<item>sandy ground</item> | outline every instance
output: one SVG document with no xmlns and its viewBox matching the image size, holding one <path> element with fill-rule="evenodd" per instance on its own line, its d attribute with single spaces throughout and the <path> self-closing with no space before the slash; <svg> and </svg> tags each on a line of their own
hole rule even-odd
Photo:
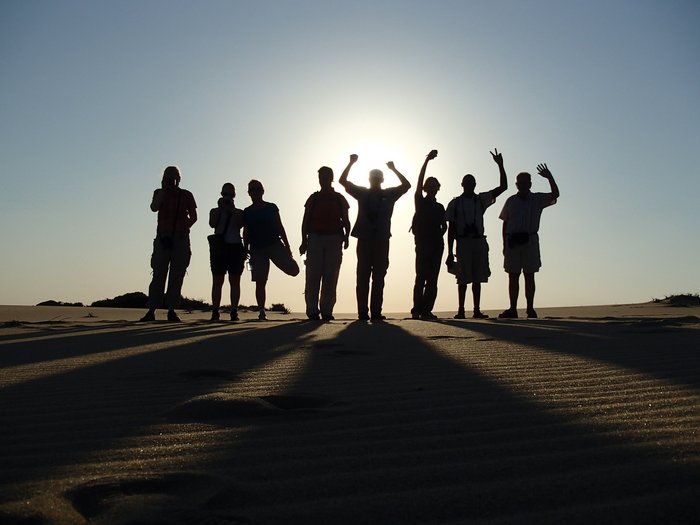
<svg viewBox="0 0 700 525">
<path fill-rule="evenodd" d="M 143 311 L 92 308 L 0 307 L 0 524 L 85 523 L 114 524 L 355 523 L 697 523 L 700 515 L 700 309 L 645 305 L 540 309 L 540 320 L 467 320 L 413 321 L 399 314 L 382 323 L 363 323 L 346 316 L 327 324 L 305 321 L 301 316 L 272 314 L 269 322 L 257 322 L 247 313 L 239 323 L 209 323 L 205 312 L 182 313 L 183 323 L 133 323 Z"/>
</svg>

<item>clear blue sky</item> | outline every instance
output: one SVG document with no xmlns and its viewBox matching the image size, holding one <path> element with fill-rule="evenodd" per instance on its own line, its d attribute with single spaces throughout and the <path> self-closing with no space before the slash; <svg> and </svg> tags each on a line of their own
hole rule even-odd
<svg viewBox="0 0 700 525">
<path fill-rule="evenodd" d="M 201 218 L 192 231 L 193 260 L 182 293 L 209 300 L 210 286 L 207 245 L 207 216 L 225 180 L 237 185 L 239 207 L 249 205 L 245 184 L 253 177 L 264 181 L 267 199 L 278 204 L 292 244 L 299 246 L 303 202 L 317 188 L 316 169 L 329 164 L 339 176 L 351 152 L 361 157 L 350 178 L 365 184 L 368 170 L 391 160 L 414 184 L 423 158 L 432 147 L 441 152 L 428 171 L 443 183 L 437 199 L 445 204 L 459 193 L 462 175 L 475 174 L 480 192 L 498 185 L 497 169 L 488 152 L 496 146 L 503 153 L 511 187 L 484 217 L 490 242 L 492 277 L 483 290 L 482 307 L 499 309 L 507 305 L 507 278 L 502 269 L 499 212 L 519 172 L 547 162 L 563 193 L 557 205 L 544 211 L 541 230 L 543 267 L 538 277 L 537 304 L 544 306 L 641 302 L 670 293 L 699 292 L 700 179 L 697 158 L 700 147 L 700 4 L 695 1 L 355 1 L 66 1 L 6 0 L 0 4 L 0 304 L 31 304 L 48 299 L 86 302 L 146 288 L 150 280 L 149 257 L 157 217 L 148 207 L 165 165 L 180 165 L 183 186 L 195 194 Z M 396 206 L 384 310 L 409 311 L 413 276 L 412 199 L 409 193 Z M 303 311 L 303 274 L 293 279 L 273 269 L 267 299 Z M 354 242 L 345 254 L 336 312 L 354 312 Z M 456 309 L 456 285 L 443 271 L 436 310 Z M 255 303 L 249 272 L 243 275 L 242 304 Z M 535 175 L 534 191 L 547 191 L 547 182 Z"/>
</svg>

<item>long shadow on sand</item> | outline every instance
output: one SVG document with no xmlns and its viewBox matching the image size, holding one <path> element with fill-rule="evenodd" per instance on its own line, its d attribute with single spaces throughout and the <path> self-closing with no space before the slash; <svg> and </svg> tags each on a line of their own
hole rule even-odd
<svg viewBox="0 0 700 525">
<path fill-rule="evenodd" d="M 441 324 L 479 333 L 484 337 L 532 346 L 557 354 L 581 357 L 639 372 L 649 376 L 700 389 L 700 330 L 696 329 L 698 322 L 691 319 L 653 319 L 645 318 L 634 320 L 549 320 L 545 319 L 530 321 L 525 320 L 511 321 L 505 320 L 483 321 L 440 321 Z"/>
<path fill-rule="evenodd" d="M 260 367 L 286 353 L 296 342 L 304 340 L 317 324 L 288 322 L 280 325 L 259 324 L 252 330 L 232 332 L 223 328 L 183 327 L 164 337 L 152 328 L 137 330 L 136 334 L 113 334 L 107 346 L 111 349 L 127 349 L 133 345 L 159 340 L 163 344 L 152 350 L 137 347 L 116 359 L 57 371 L 49 369 L 45 375 L 9 386 L 0 384 L 0 502 L 29 496 L 22 491 L 27 487 L 55 477 L 60 479 L 66 468 L 85 461 L 121 440 L 143 436 L 149 426 L 162 423 L 167 410 L 191 398 L 214 391 L 223 383 L 228 384 L 249 371 Z M 96 335 L 78 336 L 71 342 L 83 353 L 91 353 L 90 345 L 105 342 Z M 65 339 L 42 342 L 46 355 L 78 353 L 68 351 Z M 177 337 L 192 339 L 185 344 L 178 344 Z M 20 344 L 11 348 L 16 352 L 27 350 Z"/>
<path fill-rule="evenodd" d="M 649 446 L 644 435 L 637 441 L 602 422 L 583 422 L 579 414 L 541 403 L 459 360 L 453 353 L 391 323 L 353 323 L 338 332 L 331 329 L 308 348 L 304 368 L 288 371 L 296 376 L 292 385 L 278 395 L 288 404 L 281 410 L 249 418 L 223 407 L 218 416 L 218 441 L 179 463 L 179 476 L 199 481 L 197 497 L 184 496 L 171 472 L 153 473 L 140 493 L 170 496 L 166 507 L 156 503 L 150 510 L 170 523 L 186 523 L 188 519 L 218 523 L 460 523 L 467 522 L 492 523 L 691 522 L 700 510 L 700 471 L 690 463 L 681 463 L 674 448 Z M 74 501 L 88 516 L 98 518 L 110 509 L 107 496 L 124 495 L 126 479 L 117 484 L 87 485 L 72 492 Z M 488 359 L 488 342 L 466 334 L 452 340 L 465 352 L 480 352 Z M 135 508 L 122 498 L 120 512 Z"/>
</svg>

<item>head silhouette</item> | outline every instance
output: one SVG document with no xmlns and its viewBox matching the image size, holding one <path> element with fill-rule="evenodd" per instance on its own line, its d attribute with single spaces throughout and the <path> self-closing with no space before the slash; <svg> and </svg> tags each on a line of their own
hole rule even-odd
<svg viewBox="0 0 700 525">
<path fill-rule="evenodd" d="M 221 196 L 225 198 L 229 198 L 231 199 L 235 197 L 236 196 L 234 184 L 227 182 L 222 187 L 221 192 Z"/>
<path fill-rule="evenodd" d="M 380 188 L 384 180 L 383 172 L 378 169 L 374 169 L 369 172 L 369 182 L 371 188 Z"/>
<path fill-rule="evenodd" d="M 435 197 L 440 188 L 440 184 L 438 180 L 434 177 L 429 177 L 424 181 L 423 189 L 426 194 L 431 197 Z"/>
<path fill-rule="evenodd" d="M 248 193 L 250 197 L 253 202 L 257 202 L 262 201 L 262 197 L 264 193 L 264 188 L 261 182 L 257 180 L 253 179 L 248 184 Z"/>
<path fill-rule="evenodd" d="M 461 184 L 465 193 L 473 193 L 475 189 L 476 185 L 476 181 L 474 175 L 468 174 L 463 177 Z"/>
<path fill-rule="evenodd" d="M 179 186 L 180 181 L 181 177 L 179 169 L 175 166 L 168 166 L 164 171 L 162 179 L 162 182 L 175 186 Z"/>
<path fill-rule="evenodd" d="M 531 175 L 527 172 L 520 172 L 516 177 L 516 185 L 518 192 L 522 193 L 526 193 L 530 191 L 532 184 L 531 179 Z"/>
<path fill-rule="evenodd" d="M 318 176 L 319 184 L 322 189 L 327 189 L 331 187 L 334 177 L 333 171 L 330 167 L 322 166 L 318 171 Z"/>
</svg>

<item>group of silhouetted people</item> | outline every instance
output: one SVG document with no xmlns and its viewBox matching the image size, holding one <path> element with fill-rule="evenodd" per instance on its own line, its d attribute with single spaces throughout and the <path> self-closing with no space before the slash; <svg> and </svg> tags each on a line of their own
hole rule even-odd
<svg viewBox="0 0 700 525">
<path fill-rule="evenodd" d="M 312 320 L 332 321 L 343 249 L 348 249 L 350 235 L 357 239 L 356 297 L 358 320 L 385 320 L 382 310 L 385 278 L 388 269 L 392 216 L 395 202 L 412 186 L 390 161 L 387 166 L 401 182 L 397 187 L 383 188 L 384 174 L 379 168 L 369 171 L 369 188 L 348 181 L 349 173 L 359 156 L 353 154 L 338 181 L 357 202 L 358 210 L 354 226 L 350 226 L 348 200 L 333 188 L 334 172 L 325 165 L 318 170 L 319 189 L 307 199 L 301 228 L 302 238 L 299 253 L 306 256 L 305 300 L 307 317 Z M 464 319 L 467 285 L 472 284 L 473 319 L 488 318 L 480 309 L 481 285 L 490 277 L 489 246 L 484 231 L 484 213 L 508 187 L 502 155 L 496 149 L 491 154 L 499 169 L 499 185 L 490 191 L 476 193 L 476 179 L 471 173 L 462 178 L 462 194 L 452 199 L 446 209 L 435 199 L 441 185 L 435 177 L 426 177 L 428 163 L 439 154 L 433 149 L 427 156 L 420 171 L 414 197 L 415 209 L 411 226 L 415 242 L 415 277 L 411 314 L 414 319 L 437 319 L 433 312 L 444 250 L 444 234 L 448 239 L 447 271 L 455 276 L 458 288 L 458 308 L 455 319 Z M 287 275 L 296 276 L 300 273 L 276 205 L 263 200 L 264 188 L 259 180 L 250 180 L 247 190 L 252 204 L 243 210 L 235 206 L 235 186 L 229 182 L 224 184 L 216 207 L 210 210 L 209 225 L 214 231 L 208 237 L 212 278 L 212 320 L 219 320 L 223 284 L 227 274 L 230 282 L 231 320 L 237 321 L 241 274 L 248 259 L 260 318 L 265 319 L 266 286 L 271 262 Z M 168 321 L 180 321 L 175 311 L 179 304 L 183 279 L 191 258 L 189 231 L 198 218 L 193 194 L 179 186 L 181 177 L 178 167 L 170 166 L 165 169 L 160 188 L 154 191 L 150 210 L 159 213 L 151 260 L 153 276 L 149 289 L 148 311 L 140 320 L 154 321 L 156 309 L 164 305 L 168 310 Z M 500 314 L 500 318 L 517 318 L 520 273 L 524 275 L 527 318 L 534 318 L 535 274 L 541 266 L 538 230 L 542 209 L 555 203 L 559 195 L 558 187 L 545 163 L 536 168 L 550 184 L 550 193 L 533 193 L 530 173 L 522 172 L 516 176 L 517 193 L 507 199 L 501 212 L 504 267 L 509 276 L 509 308 Z"/>
</svg>

